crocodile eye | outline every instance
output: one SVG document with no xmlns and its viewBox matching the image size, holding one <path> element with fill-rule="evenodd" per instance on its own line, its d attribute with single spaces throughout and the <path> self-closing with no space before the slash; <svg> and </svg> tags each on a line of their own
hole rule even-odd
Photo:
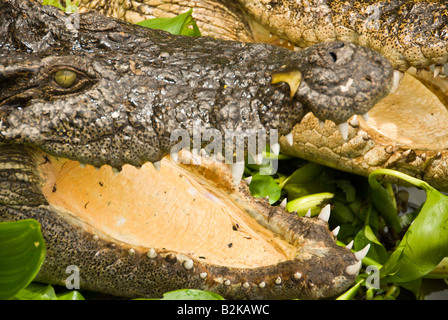
<svg viewBox="0 0 448 320">
<path fill-rule="evenodd" d="M 73 71 L 65 69 L 61 69 L 61 70 L 56 71 L 54 75 L 54 79 L 57 84 L 64 88 L 68 88 L 72 86 L 75 82 L 77 77 L 77 73 Z"/>
</svg>

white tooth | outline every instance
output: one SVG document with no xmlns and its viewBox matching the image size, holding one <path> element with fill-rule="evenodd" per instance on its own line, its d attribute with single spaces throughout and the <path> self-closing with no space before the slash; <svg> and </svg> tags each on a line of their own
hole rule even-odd
<svg viewBox="0 0 448 320">
<path fill-rule="evenodd" d="M 361 115 L 365 122 L 366 120 L 366 123 L 369 119 L 369 115 L 367 111 L 366 113 L 365 113 Z"/>
<path fill-rule="evenodd" d="M 367 245 L 361 250 L 355 253 L 355 256 L 358 261 L 361 261 L 367 254 L 370 248 L 370 243 Z"/>
<path fill-rule="evenodd" d="M 359 261 L 354 264 L 347 267 L 346 268 L 346 273 L 350 275 L 354 275 L 358 273 L 362 265 L 362 263 L 363 262 Z"/>
<path fill-rule="evenodd" d="M 332 232 L 335 237 L 337 236 L 340 230 L 340 226 L 337 226 Z"/>
<path fill-rule="evenodd" d="M 329 204 L 323 208 L 318 216 L 318 218 L 324 221 L 328 222 L 329 218 L 330 218 L 331 208 Z"/>
<path fill-rule="evenodd" d="M 351 249 L 353 246 L 354 241 L 353 240 L 348 244 L 346 246 L 347 249 Z"/>
<path fill-rule="evenodd" d="M 311 217 L 311 209 L 308 209 L 307 214 L 306 212 L 305 217 Z"/>
<path fill-rule="evenodd" d="M 271 151 L 276 155 L 278 155 L 280 152 L 280 145 L 278 142 L 273 144 L 270 147 Z"/>
<path fill-rule="evenodd" d="M 297 52 L 301 51 L 301 48 L 297 46 L 294 46 L 294 51 Z"/>
<path fill-rule="evenodd" d="M 86 164 L 85 163 L 81 163 L 80 161 L 80 166 L 81 168 L 85 168 L 86 166 Z"/>
<path fill-rule="evenodd" d="M 170 156 L 172 160 L 176 163 L 179 163 L 179 158 L 178 153 L 171 153 Z"/>
<path fill-rule="evenodd" d="M 391 93 L 394 93 L 398 88 L 400 84 L 401 80 L 404 75 L 404 73 L 400 71 L 396 70 L 394 70 L 393 81 L 393 85 L 391 91 Z"/>
<path fill-rule="evenodd" d="M 286 208 L 287 200 L 287 198 L 286 198 L 280 203 L 280 207 L 284 209 Z"/>
<path fill-rule="evenodd" d="M 338 130 L 340 133 L 342 137 L 345 141 L 348 139 L 348 123 L 346 122 L 342 123 L 337 125 Z"/>
<path fill-rule="evenodd" d="M 158 171 L 160 171 L 161 165 L 161 161 L 155 161 L 157 162 L 153 162 L 153 164 L 154 168 Z"/>
<path fill-rule="evenodd" d="M 118 175 L 120 172 L 120 170 L 115 167 L 112 167 L 112 169 L 115 175 Z"/>
<path fill-rule="evenodd" d="M 436 78 L 439 74 L 443 72 L 443 66 L 434 66 L 434 78 Z"/>
<path fill-rule="evenodd" d="M 286 41 L 283 39 L 279 39 L 279 43 L 282 44 Z"/>
<path fill-rule="evenodd" d="M 358 127 L 359 125 L 358 119 L 357 115 L 355 115 L 350 119 L 349 124 L 353 127 Z"/>
<path fill-rule="evenodd" d="M 285 136 L 285 137 L 287 141 L 290 146 L 293 146 L 293 135 L 291 131 L 290 133 Z"/>
<path fill-rule="evenodd" d="M 252 180 L 252 176 L 248 176 L 250 177 L 245 178 L 245 182 L 246 181 L 249 186 Z"/>
<path fill-rule="evenodd" d="M 256 165 L 261 165 L 263 162 L 263 155 L 261 152 L 258 154 L 253 154 L 252 157 L 253 158 Z"/>
<path fill-rule="evenodd" d="M 321 128 L 323 128 L 325 124 L 325 121 L 321 120 L 319 120 L 319 124 Z"/>
<path fill-rule="evenodd" d="M 231 171 L 234 184 L 238 186 L 242 178 L 244 171 L 245 165 L 244 161 L 240 161 L 233 164 L 230 164 Z"/>
</svg>

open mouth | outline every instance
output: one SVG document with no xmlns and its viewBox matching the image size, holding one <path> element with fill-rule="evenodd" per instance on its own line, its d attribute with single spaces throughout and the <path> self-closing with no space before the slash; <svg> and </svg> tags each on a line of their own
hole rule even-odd
<svg viewBox="0 0 448 320">
<path fill-rule="evenodd" d="M 38 168 L 46 179 L 42 190 L 49 204 L 60 211 L 69 212 L 94 229 L 94 233 L 104 238 L 146 248 L 166 248 L 174 251 L 187 253 L 192 257 L 210 264 L 252 268 L 275 264 L 293 258 L 299 249 L 257 223 L 255 219 L 247 214 L 248 204 L 231 200 L 232 185 L 225 176 L 215 176 L 212 180 L 208 180 L 198 172 L 176 164 L 169 157 L 165 157 L 158 172 L 150 162 L 139 169 L 128 165 L 123 166 L 122 172 L 115 174 L 111 167 L 103 166 L 98 170 L 91 166 L 81 167 L 78 162 L 59 158 L 47 157 L 47 161 Z"/>
</svg>

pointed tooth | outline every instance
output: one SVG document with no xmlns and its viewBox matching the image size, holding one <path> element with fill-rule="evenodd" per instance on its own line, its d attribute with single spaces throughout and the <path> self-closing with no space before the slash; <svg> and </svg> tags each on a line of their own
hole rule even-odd
<svg viewBox="0 0 448 320">
<path fill-rule="evenodd" d="M 287 72 L 283 72 L 273 73 L 271 83 L 274 84 L 284 82 L 288 84 L 290 88 L 290 98 L 292 99 L 296 93 L 302 81 L 302 74 L 301 72 L 297 70 L 292 70 L 294 71 Z"/>
<path fill-rule="evenodd" d="M 349 124 L 353 127 L 358 127 L 359 125 L 359 123 L 357 115 L 355 115 L 350 119 Z"/>
<path fill-rule="evenodd" d="M 81 168 L 85 168 L 87 166 L 85 165 L 87 164 L 83 163 L 80 162 L 79 164 Z"/>
<path fill-rule="evenodd" d="M 365 113 L 361 115 L 365 122 L 367 122 L 369 119 L 369 115 L 367 111 L 366 113 Z"/>
<path fill-rule="evenodd" d="M 112 167 L 113 173 L 114 171 L 115 176 L 119 174 L 121 171 L 121 167 Z"/>
<path fill-rule="evenodd" d="M 337 125 L 338 130 L 344 140 L 347 141 L 348 137 L 348 124 L 349 123 L 345 122 Z"/>
<path fill-rule="evenodd" d="M 290 133 L 285 136 L 285 137 L 287 141 L 290 146 L 293 146 L 293 134 L 291 131 Z"/>
<path fill-rule="evenodd" d="M 350 275 L 354 275 L 358 273 L 360 270 L 362 265 L 362 261 L 358 261 L 352 265 L 347 266 L 345 272 Z"/>
<path fill-rule="evenodd" d="M 279 155 L 280 151 L 280 145 L 278 142 L 273 144 L 270 147 L 271 151 L 276 155 Z"/>
<path fill-rule="evenodd" d="M 233 164 L 230 164 L 231 174 L 232 172 L 232 178 L 235 185 L 239 185 L 240 182 L 242 178 L 244 171 L 245 165 L 244 161 L 240 161 Z"/>
<path fill-rule="evenodd" d="M 351 249 L 353 246 L 354 241 L 352 241 L 354 240 L 350 241 L 350 243 L 345 246 L 347 249 Z"/>
<path fill-rule="evenodd" d="M 282 202 L 280 203 L 280 207 L 284 209 L 286 208 L 287 202 L 287 198 L 284 198 Z"/>
<path fill-rule="evenodd" d="M 161 161 L 155 161 L 157 162 L 153 162 L 153 164 L 154 168 L 158 171 L 160 171 L 161 165 Z"/>
<path fill-rule="evenodd" d="M 318 216 L 318 218 L 324 221 L 328 222 L 329 218 L 330 218 L 331 208 L 329 204 L 323 208 Z"/>
<path fill-rule="evenodd" d="M 325 124 L 325 121 L 319 119 L 319 122 L 320 128 L 323 128 Z"/>
<path fill-rule="evenodd" d="M 364 247 L 364 248 L 359 251 L 355 253 L 355 256 L 358 261 L 361 261 L 367 254 L 370 248 L 370 242 L 369 244 Z"/>
<path fill-rule="evenodd" d="M 253 158 L 256 165 L 261 165 L 263 162 L 263 154 L 261 153 L 257 154 L 253 154 L 252 157 Z"/>
<path fill-rule="evenodd" d="M 354 264 L 346 267 L 346 273 L 350 275 L 354 275 L 358 273 L 362 265 L 362 263 L 363 262 L 359 261 Z"/>
<path fill-rule="evenodd" d="M 338 234 L 340 230 L 340 226 L 337 226 L 332 232 L 335 237 L 337 237 Z"/>
<path fill-rule="evenodd" d="M 305 217 L 311 217 L 311 209 L 308 209 L 307 214 L 306 212 Z"/>
<path fill-rule="evenodd" d="M 252 180 L 252 176 L 248 176 L 250 177 L 245 178 L 245 182 L 246 181 L 249 186 Z"/>
<path fill-rule="evenodd" d="M 435 66 L 434 69 L 434 78 L 436 78 L 439 74 L 443 73 L 443 66 Z"/>
<path fill-rule="evenodd" d="M 396 70 L 394 70 L 393 80 L 393 84 L 390 93 L 395 93 L 398 88 L 400 84 L 402 77 L 403 79 L 404 74 L 403 72 Z"/>
</svg>

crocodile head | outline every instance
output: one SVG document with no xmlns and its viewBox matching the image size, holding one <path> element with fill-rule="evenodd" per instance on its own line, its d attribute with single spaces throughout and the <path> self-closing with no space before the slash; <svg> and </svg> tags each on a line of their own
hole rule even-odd
<svg viewBox="0 0 448 320">
<path fill-rule="evenodd" d="M 220 38 L 252 42 L 266 42 L 296 50 L 327 41 L 343 40 L 353 42 L 379 52 L 391 62 L 396 71 L 396 81 L 403 79 L 397 91 L 372 109 L 368 118 L 349 121 L 347 140 L 341 140 L 336 127 L 329 121 L 323 127 L 311 113 L 292 132 L 294 143 L 292 147 L 282 137 L 281 142 L 283 152 L 349 172 L 365 175 L 381 167 L 398 170 L 426 181 L 440 190 L 448 191 L 448 130 L 447 91 L 448 83 L 443 71 L 448 58 L 448 7 L 445 0 L 422 0 L 393 1 L 365 0 L 359 1 L 323 0 L 293 1 L 243 0 L 222 1 L 218 0 L 185 1 L 173 0 L 145 1 L 112 1 L 102 2 L 81 0 L 82 10 L 95 9 L 108 15 L 134 22 L 153 17 L 172 16 L 193 8 L 193 15 L 204 34 Z"/>
<path fill-rule="evenodd" d="M 349 249 L 335 245 L 335 234 L 328 230 L 329 206 L 324 208 L 318 218 L 299 218 L 250 195 L 237 163 L 231 165 L 232 170 L 206 157 L 197 162 L 195 157 L 184 151 L 167 156 L 180 139 L 174 132 L 185 133 L 194 148 L 195 128 L 203 138 L 211 131 L 224 136 L 232 130 L 247 138 L 235 146 L 245 148 L 253 130 L 265 132 L 273 149 L 273 134 L 287 135 L 308 111 L 337 123 L 345 123 L 354 113 L 363 114 L 391 89 L 393 72 L 389 62 L 369 49 L 342 42 L 324 44 L 299 52 L 264 44 L 249 44 L 202 38 L 177 37 L 89 13 L 81 15 L 78 28 L 74 30 L 70 16 L 57 9 L 30 1 L 1 0 L 2 19 L 0 29 L 0 216 L 1 221 L 31 218 L 40 221 L 47 248 L 47 256 L 37 279 L 62 285 L 67 277 L 66 268 L 75 264 L 79 269 L 82 288 L 128 297 L 159 296 L 164 292 L 180 288 L 198 288 L 217 292 L 228 298 L 319 298 L 335 295 L 353 282 L 359 270 L 364 252 L 354 254 Z M 225 147 L 213 150 L 225 154 Z M 233 152 L 226 160 L 235 161 Z"/>
</svg>

